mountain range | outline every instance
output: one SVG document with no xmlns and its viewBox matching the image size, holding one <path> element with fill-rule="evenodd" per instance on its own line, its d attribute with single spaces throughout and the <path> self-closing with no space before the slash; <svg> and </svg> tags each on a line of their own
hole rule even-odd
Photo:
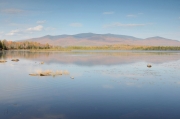
<svg viewBox="0 0 180 119">
<path fill-rule="evenodd" d="M 80 33 L 82 34 L 70 35 L 60 35 L 54 36 L 48 35 L 41 37 L 37 38 L 27 39 L 24 41 L 31 41 L 38 42 L 43 44 L 48 43 L 51 45 L 62 46 L 94 46 L 111 45 L 117 44 L 120 45 L 137 45 L 156 46 L 180 46 L 180 41 L 176 40 L 168 39 L 161 37 L 152 37 L 144 39 L 138 38 L 131 36 L 124 35 L 108 34 L 104 34 L 86 33 Z"/>
</svg>

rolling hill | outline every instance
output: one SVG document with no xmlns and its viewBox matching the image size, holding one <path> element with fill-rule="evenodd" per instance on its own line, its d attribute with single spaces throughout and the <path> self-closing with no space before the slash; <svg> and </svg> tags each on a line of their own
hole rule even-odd
<svg viewBox="0 0 180 119">
<path fill-rule="evenodd" d="M 144 39 L 137 38 L 132 36 L 121 35 L 111 34 L 103 34 L 85 33 L 80 33 L 82 34 L 70 35 L 61 35 L 53 36 L 49 35 L 37 38 L 27 39 L 24 41 L 33 41 L 41 43 L 48 43 L 52 45 L 63 46 L 93 46 L 112 45 L 117 44 L 122 45 L 138 45 L 157 46 L 180 46 L 180 41 L 168 39 L 160 37 L 152 37 Z"/>
</svg>

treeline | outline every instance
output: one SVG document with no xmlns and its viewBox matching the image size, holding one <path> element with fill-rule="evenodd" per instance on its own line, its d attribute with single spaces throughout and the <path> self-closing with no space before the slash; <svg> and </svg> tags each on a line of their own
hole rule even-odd
<svg viewBox="0 0 180 119">
<path fill-rule="evenodd" d="M 180 50 L 180 47 L 178 46 L 139 46 L 141 47 L 135 47 L 131 49 L 133 50 Z"/>
<path fill-rule="evenodd" d="M 137 46 L 133 45 L 135 46 L 131 45 L 107 45 L 103 46 L 68 46 L 63 49 L 70 50 L 164 50 L 162 51 L 169 50 L 180 50 L 180 47 L 178 46 Z"/>
<path fill-rule="evenodd" d="M 49 45 L 48 43 L 44 44 L 41 44 L 37 42 L 32 42 L 26 41 L 20 42 L 10 41 L 4 40 L 0 40 L 0 50 L 8 50 L 23 49 L 49 49 L 53 47 L 54 46 Z"/>
<path fill-rule="evenodd" d="M 49 45 L 48 43 L 44 44 L 38 43 L 39 42 L 25 41 L 19 42 L 3 40 L 0 40 L 0 50 L 11 50 L 26 49 L 39 50 L 43 49 L 41 50 L 56 50 L 63 51 L 80 50 L 180 50 L 180 47 L 178 46 L 145 46 L 129 45 L 112 45 L 96 46 L 65 46 L 67 47 L 55 46 Z"/>
<path fill-rule="evenodd" d="M 135 46 L 127 45 L 105 45 L 103 46 L 67 46 L 66 49 L 73 50 L 130 50 Z"/>
</svg>

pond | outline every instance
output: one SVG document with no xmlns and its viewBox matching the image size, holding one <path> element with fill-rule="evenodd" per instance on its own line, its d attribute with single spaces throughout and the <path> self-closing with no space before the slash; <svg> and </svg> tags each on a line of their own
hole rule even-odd
<svg viewBox="0 0 180 119">
<path fill-rule="evenodd" d="M 5 60 L 8 62 L 0 63 L 0 118 L 3 119 L 161 119 L 180 119 L 180 102 L 180 52 L 162 52 L 158 51 L 154 52 L 136 51 L 83 51 L 61 52 L 41 52 L 19 51 L 5 51 L 0 53 L 0 60 Z M 62 75 L 36 76 L 32 76 L 28 74 L 43 72 L 44 71 L 54 72 L 61 71 Z M 13 59 L 19 59 L 18 63 L 11 61 Z M 153 65 L 148 69 L 147 64 Z"/>
</svg>

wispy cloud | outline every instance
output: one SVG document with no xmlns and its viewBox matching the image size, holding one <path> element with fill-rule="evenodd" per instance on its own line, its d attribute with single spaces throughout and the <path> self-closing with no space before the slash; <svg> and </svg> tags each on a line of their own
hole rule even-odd
<svg viewBox="0 0 180 119">
<path fill-rule="evenodd" d="M 69 26 L 74 27 L 80 27 L 84 26 L 80 23 L 72 23 L 70 24 L 69 25 Z"/>
<path fill-rule="evenodd" d="M 20 14 L 24 12 L 24 10 L 20 9 L 10 8 L 12 9 L 6 9 L 0 10 L 1 13 L 8 14 Z"/>
<path fill-rule="evenodd" d="M 6 34 L 7 35 L 9 36 L 20 35 L 20 30 L 18 29 L 14 30 L 13 30 Z"/>
<path fill-rule="evenodd" d="M 133 18 L 137 17 L 141 15 L 143 15 L 143 13 L 138 13 L 136 14 L 130 14 L 126 15 L 126 17 Z"/>
<path fill-rule="evenodd" d="M 39 24 L 43 24 L 46 23 L 46 20 L 41 20 L 43 21 L 38 21 L 35 23 Z"/>
<path fill-rule="evenodd" d="M 115 13 L 111 11 L 112 12 L 103 12 L 104 15 L 110 15 Z"/>
<path fill-rule="evenodd" d="M 45 30 L 48 31 L 56 30 L 56 28 L 52 27 L 46 27 Z"/>
<path fill-rule="evenodd" d="M 22 24 L 14 23 L 10 23 L 7 25 L 14 26 L 20 26 Z"/>
<path fill-rule="evenodd" d="M 130 18 L 134 17 L 137 17 L 137 15 L 130 14 L 125 17 L 132 17 Z"/>
<path fill-rule="evenodd" d="M 15 23 L 11 22 L 11 23 L 6 24 L 11 27 L 24 28 L 30 27 L 29 26 L 29 24 L 28 23 L 24 23 L 20 22 L 21 23 Z"/>
<path fill-rule="evenodd" d="M 43 30 L 43 26 L 41 25 L 37 25 L 39 26 L 32 27 L 27 29 L 27 31 L 33 32 L 34 31 L 42 31 Z"/>
<path fill-rule="evenodd" d="M 115 23 L 104 25 L 104 28 L 108 28 L 117 27 L 134 27 L 145 26 L 149 24 L 134 24 L 132 23 L 128 24 L 124 24 L 117 22 Z"/>
<path fill-rule="evenodd" d="M 3 36 L 4 32 L 2 31 L 0 31 L 0 38 Z"/>
</svg>

